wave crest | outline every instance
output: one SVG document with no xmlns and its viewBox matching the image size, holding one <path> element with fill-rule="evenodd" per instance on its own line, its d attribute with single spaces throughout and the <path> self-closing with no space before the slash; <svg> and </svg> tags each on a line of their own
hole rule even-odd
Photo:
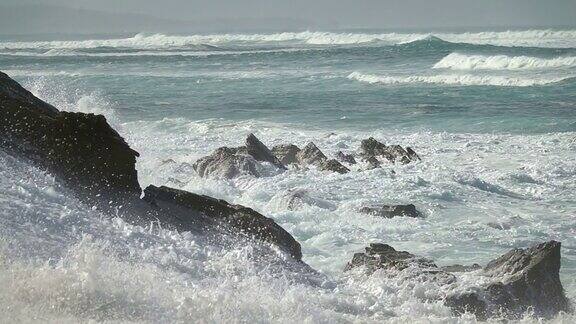
<svg viewBox="0 0 576 324">
<path fill-rule="evenodd" d="M 370 74 L 363 74 L 358 72 L 354 72 L 347 76 L 349 79 L 372 84 L 400 85 L 405 84 L 440 84 L 466 86 L 498 86 L 521 87 L 543 85 L 556 83 L 570 78 L 544 78 L 538 79 L 487 75 L 453 74 L 431 75 L 430 76 L 422 75 L 398 76 L 382 76 Z"/>
<path fill-rule="evenodd" d="M 576 66 L 576 57 L 572 56 L 553 58 L 549 59 L 525 56 L 515 56 L 497 55 L 493 56 L 475 55 L 467 55 L 456 53 L 451 53 L 433 66 L 433 68 L 438 69 L 465 70 L 512 70 L 535 69 L 570 67 Z"/>
</svg>

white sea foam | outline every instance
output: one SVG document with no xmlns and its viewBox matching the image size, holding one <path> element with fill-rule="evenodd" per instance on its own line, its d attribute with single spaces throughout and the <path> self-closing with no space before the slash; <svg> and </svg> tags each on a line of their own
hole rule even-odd
<svg viewBox="0 0 576 324">
<path fill-rule="evenodd" d="M 380 33 L 376 34 L 360 33 L 349 33 L 315 32 L 307 31 L 296 33 L 292 32 L 269 34 L 222 34 L 181 36 L 158 34 L 149 35 L 143 34 L 138 34 L 133 37 L 120 39 L 100 39 L 76 41 L 0 42 L 0 49 L 86 49 L 103 47 L 139 49 L 176 48 L 182 47 L 210 45 L 221 45 L 238 43 L 242 44 L 279 43 L 293 42 L 312 45 L 332 45 L 361 44 L 373 42 L 382 42 L 388 44 L 401 44 L 428 38 L 433 34 L 403 33 Z M 525 31 L 487 32 L 469 33 L 433 33 L 434 36 L 446 41 L 476 44 L 486 44 L 506 46 L 562 47 L 576 47 L 576 30 L 527 30 Z"/>
<path fill-rule="evenodd" d="M 399 76 L 386 76 L 370 74 L 365 74 L 358 72 L 353 72 L 347 76 L 349 79 L 372 84 L 400 85 L 405 84 L 440 84 L 466 86 L 496 86 L 519 87 L 553 84 L 570 78 L 568 77 L 550 77 L 546 78 L 542 77 L 519 77 L 492 75 L 453 74 L 425 75 Z"/>
<path fill-rule="evenodd" d="M 477 55 L 468 55 L 457 53 L 451 53 L 435 64 L 433 68 L 440 69 L 465 70 L 514 70 L 537 69 L 544 69 L 555 68 L 572 67 L 576 67 L 576 57 L 572 56 L 549 58 L 541 58 L 525 56 L 515 56 L 497 55 L 493 56 Z"/>
</svg>

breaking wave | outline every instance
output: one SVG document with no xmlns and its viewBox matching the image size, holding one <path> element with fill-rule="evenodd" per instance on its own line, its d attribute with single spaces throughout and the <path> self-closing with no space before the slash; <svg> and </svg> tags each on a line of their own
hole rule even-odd
<svg viewBox="0 0 576 324">
<path fill-rule="evenodd" d="M 566 80 L 571 78 L 543 78 L 537 79 L 533 78 L 511 77 L 505 76 L 483 75 L 457 74 L 425 75 L 395 76 L 382 76 L 370 74 L 363 74 L 358 72 L 354 72 L 348 75 L 348 79 L 373 84 L 385 84 L 389 85 L 396 84 L 442 84 L 468 86 L 499 86 L 522 87 L 551 84 Z"/>
<path fill-rule="evenodd" d="M 290 32 L 267 34 L 229 34 L 189 35 L 185 36 L 157 34 L 150 35 L 140 34 L 128 38 L 114 39 L 99 39 L 76 41 L 7 42 L 0 44 L 0 49 L 76 49 L 109 48 L 153 49 L 162 48 L 174 48 L 225 44 L 284 43 L 288 42 L 312 45 L 333 45 L 362 44 L 376 42 L 391 44 L 403 44 L 433 38 L 449 42 L 506 46 L 555 47 L 576 47 L 576 30 L 527 30 L 525 31 L 487 32 L 467 33 L 437 33 L 433 34 L 413 33 L 345 33 L 323 32 Z"/>
<path fill-rule="evenodd" d="M 435 64 L 433 68 L 438 69 L 467 70 L 513 70 L 536 69 L 571 67 L 576 67 L 576 57 L 572 56 L 551 58 L 549 59 L 525 56 L 515 56 L 497 55 L 493 56 L 475 55 L 467 55 L 456 53 L 452 53 L 442 59 L 442 60 Z"/>
</svg>

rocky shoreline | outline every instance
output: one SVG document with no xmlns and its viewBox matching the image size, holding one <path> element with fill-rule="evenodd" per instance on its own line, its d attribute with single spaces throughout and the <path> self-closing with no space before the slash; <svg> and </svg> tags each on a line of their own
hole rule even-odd
<svg viewBox="0 0 576 324">
<path fill-rule="evenodd" d="M 111 215 L 119 215 L 131 223 L 141 225 L 156 221 L 167 227 L 185 232 L 208 233 L 218 239 L 218 235 L 237 235 L 275 246 L 295 262 L 304 265 L 300 243 L 289 233 L 271 219 L 248 207 L 230 204 L 225 201 L 163 186 L 149 186 L 142 191 L 135 166 L 139 153 L 132 149 L 101 115 L 63 112 L 37 98 L 5 74 L 0 72 L 0 148 L 20 158 L 26 159 L 55 175 L 64 185 L 74 191 L 79 199 Z M 443 302 L 457 314 L 471 313 L 481 320 L 494 317 L 519 318 L 529 310 L 537 317 L 551 318 L 560 312 L 570 312 L 573 308 L 565 295 L 559 278 L 561 246 L 560 242 L 550 241 L 525 249 L 515 249 L 494 260 L 482 269 L 479 265 L 439 267 L 432 261 L 393 248 L 385 244 L 371 244 L 364 253 L 357 253 L 345 269 L 364 268 L 368 276 L 377 271 L 412 269 L 421 275 L 448 285 L 458 281 L 458 272 L 474 271 L 484 278 L 488 278 L 489 284 L 468 287 L 464 291 L 445 296 Z M 321 171 L 342 174 L 377 168 L 386 163 L 416 163 L 422 159 L 412 148 L 395 145 L 386 145 L 372 138 L 362 141 L 359 150 L 351 153 L 339 152 L 330 159 L 312 141 L 302 148 L 292 144 L 279 145 L 270 149 L 251 133 L 242 146 L 234 148 L 222 147 L 194 163 L 193 167 L 200 176 L 231 178 L 241 175 L 262 176 L 262 167 L 271 167 L 280 173 L 290 169 L 316 168 Z M 369 206 L 363 207 L 360 212 L 379 217 L 424 217 L 413 204 Z M 304 192 L 296 192 L 290 199 L 291 204 L 308 198 Z"/>
</svg>

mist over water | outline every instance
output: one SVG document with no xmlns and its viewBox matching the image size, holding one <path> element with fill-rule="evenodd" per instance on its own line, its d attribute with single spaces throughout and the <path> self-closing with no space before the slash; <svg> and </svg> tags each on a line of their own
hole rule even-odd
<svg viewBox="0 0 576 324">
<path fill-rule="evenodd" d="M 369 277 L 358 271 L 343 273 L 344 264 L 369 243 L 380 242 L 436 260 L 439 265 L 485 263 L 508 250 L 551 239 L 562 241 L 562 281 L 569 299 L 576 299 L 576 88 L 576 30 L 529 30 L 500 32 L 484 31 L 453 33 L 320 32 L 192 35 L 139 34 L 125 38 L 100 37 L 89 40 L 0 41 L 0 68 L 36 95 L 63 110 L 103 114 L 140 155 L 137 166 L 141 184 L 167 185 L 249 206 L 278 222 L 303 245 L 303 259 L 320 273 L 300 277 L 256 262 L 257 243 L 241 242 L 229 249 L 208 245 L 190 233 L 176 233 L 151 225 L 145 228 L 108 218 L 78 201 L 48 174 L 0 151 L 0 284 L 0 310 L 8 321 L 55 322 L 99 321 L 225 322 L 426 322 L 431 321 L 474 322 L 473 316 L 456 317 L 440 302 L 430 301 L 447 293 L 433 283 L 411 279 L 409 271 L 394 275 L 380 271 Z M 362 139 L 372 136 L 386 143 L 412 147 L 422 156 L 422 162 L 342 175 L 293 170 L 260 178 L 244 176 L 231 180 L 199 178 L 190 164 L 220 146 L 239 146 L 251 131 L 269 146 L 290 142 L 302 146 L 312 139 L 326 155 L 357 150 Z M 376 203 L 413 203 L 426 214 L 426 219 L 381 219 L 358 213 L 359 207 Z M 288 211 L 285 197 L 293 189 L 307 190 L 313 202 Z M 576 319 L 563 313 L 551 322 L 570 323 Z M 470 274 L 463 282 L 482 280 Z M 536 322 L 527 316 L 522 322 Z"/>
</svg>

